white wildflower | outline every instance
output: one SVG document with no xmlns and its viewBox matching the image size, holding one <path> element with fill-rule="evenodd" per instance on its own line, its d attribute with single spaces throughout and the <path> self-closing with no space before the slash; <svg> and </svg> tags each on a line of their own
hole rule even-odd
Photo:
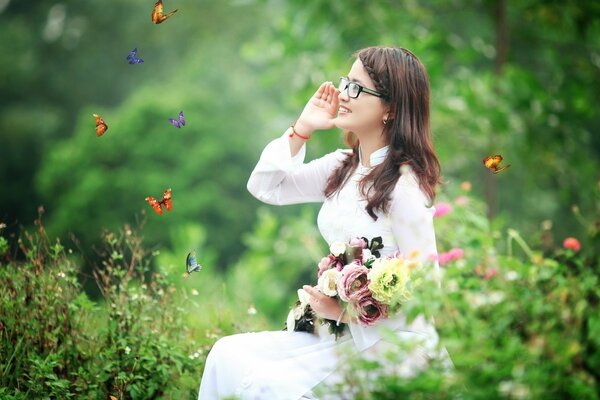
<svg viewBox="0 0 600 400">
<path fill-rule="evenodd" d="M 518 279 L 519 278 L 519 274 L 515 271 L 511 270 L 506 273 L 506 279 L 510 281 L 513 281 Z"/>
</svg>

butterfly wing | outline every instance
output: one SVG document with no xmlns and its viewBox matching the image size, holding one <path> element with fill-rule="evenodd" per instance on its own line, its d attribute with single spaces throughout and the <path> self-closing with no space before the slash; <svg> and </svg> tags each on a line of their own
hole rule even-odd
<svg viewBox="0 0 600 400">
<path fill-rule="evenodd" d="M 178 11 L 177 9 L 168 13 L 168 14 L 164 15 L 163 12 L 163 7 L 162 0 L 158 0 L 155 4 L 151 15 L 151 19 L 154 24 L 159 24 L 163 22 L 174 14 Z"/>
<path fill-rule="evenodd" d="M 502 160 L 502 156 L 500 155 L 493 155 L 495 156 L 490 156 L 483 159 L 483 162 L 485 166 L 489 169 L 493 169 L 495 170 L 498 165 Z"/>
<path fill-rule="evenodd" d="M 129 59 L 129 64 L 136 64 L 141 63 L 144 61 L 142 59 L 137 57 L 138 48 L 134 48 L 127 57 L 128 61 Z"/>
<path fill-rule="evenodd" d="M 179 121 L 182 126 L 185 126 L 185 121 L 183 111 L 180 111 L 179 116 Z"/>
<path fill-rule="evenodd" d="M 176 13 L 178 10 L 176 9 L 168 13 L 163 15 L 161 18 L 160 23 L 164 22 L 166 20 Z"/>
<path fill-rule="evenodd" d="M 501 168 L 497 169 L 492 173 L 497 174 L 501 172 L 511 166 L 511 164 L 509 164 Z"/>
<path fill-rule="evenodd" d="M 150 196 L 145 199 L 150 204 L 157 214 L 162 215 L 163 213 L 160 202 L 154 198 Z"/>
<path fill-rule="evenodd" d="M 155 4 L 153 10 L 151 14 L 151 19 L 154 24 L 158 24 L 164 21 L 163 16 L 163 7 L 162 0 L 158 0 Z"/>
<path fill-rule="evenodd" d="M 172 210 L 172 199 L 171 190 L 170 188 L 166 190 L 165 189 L 161 203 L 164 204 L 168 212 Z"/>
<path fill-rule="evenodd" d="M 198 264 L 195 256 L 195 252 L 191 252 L 187 254 L 186 263 L 186 271 L 188 275 L 192 273 L 193 272 L 197 272 L 201 270 L 202 266 Z"/>
<path fill-rule="evenodd" d="M 108 127 L 104 120 L 97 114 L 92 114 L 95 118 L 96 122 L 96 128 L 97 136 L 99 137 L 101 136 L 107 131 Z"/>
<path fill-rule="evenodd" d="M 132 61 L 136 58 L 137 50 L 137 48 L 134 48 L 129 54 L 126 58 L 131 62 Z"/>
<path fill-rule="evenodd" d="M 503 159 L 504 158 L 500 155 L 496 155 L 492 157 L 493 161 L 492 167 L 495 169 L 497 169 L 499 165 Z"/>
<path fill-rule="evenodd" d="M 181 126 L 179 122 L 180 121 L 174 120 L 176 119 L 169 118 L 168 121 L 175 126 L 175 127 L 180 128 Z"/>
</svg>

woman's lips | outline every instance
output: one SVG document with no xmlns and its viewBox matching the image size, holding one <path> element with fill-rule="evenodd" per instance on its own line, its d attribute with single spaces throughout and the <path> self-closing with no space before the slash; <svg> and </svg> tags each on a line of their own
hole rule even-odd
<svg viewBox="0 0 600 400">
<path fill-rule="evenodd" d="M 347 108 L 343 106 L 340 106 L 338 112 L 339 114 L 343 114 L 352 113 L 350 112 L 352 111 Z"/>
</svg>

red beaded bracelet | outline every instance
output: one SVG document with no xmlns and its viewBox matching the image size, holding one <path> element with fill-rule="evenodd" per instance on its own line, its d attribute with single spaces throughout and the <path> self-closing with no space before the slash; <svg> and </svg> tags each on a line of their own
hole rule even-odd
<svg viewBox="0 0 600 400">
<path fill-rule="evenodd" d="M 293 133 L 289 134 L 290 139 L 294 134 L 301 138 L 301 139 L 306 140 L 310 139 L 310 136 L 304 136 L 298 133 L 295 129 L 295 125 L 297 121 L 293 123 L 295 124 L 291 124 L 292 132 Z"/>
</svg>

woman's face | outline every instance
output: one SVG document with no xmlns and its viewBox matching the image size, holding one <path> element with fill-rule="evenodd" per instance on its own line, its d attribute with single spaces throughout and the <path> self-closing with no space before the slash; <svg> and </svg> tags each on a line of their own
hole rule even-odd
<svg viewBox="0 0 600 400">
<path fill-rule="evenodd" d="M 335 123 L 337 127 L 351 131 L 359 135 L 369 134 L 373 132 L 381 134 L 383 127 L 383 121 L 387 116 L 388 108 L 380 98 L 374 95 L 362 91 L 357 98 L 349 98 L 347 90 L 343 90 L 339 95 L 339 100 L 340 104 L 337 118 Z M 348 75 L 349 81 L 354 82 L 368 89 L 376 91 L 375 86 L 360 60 L 358 58 L 354 63 Z"/>
</svg>

